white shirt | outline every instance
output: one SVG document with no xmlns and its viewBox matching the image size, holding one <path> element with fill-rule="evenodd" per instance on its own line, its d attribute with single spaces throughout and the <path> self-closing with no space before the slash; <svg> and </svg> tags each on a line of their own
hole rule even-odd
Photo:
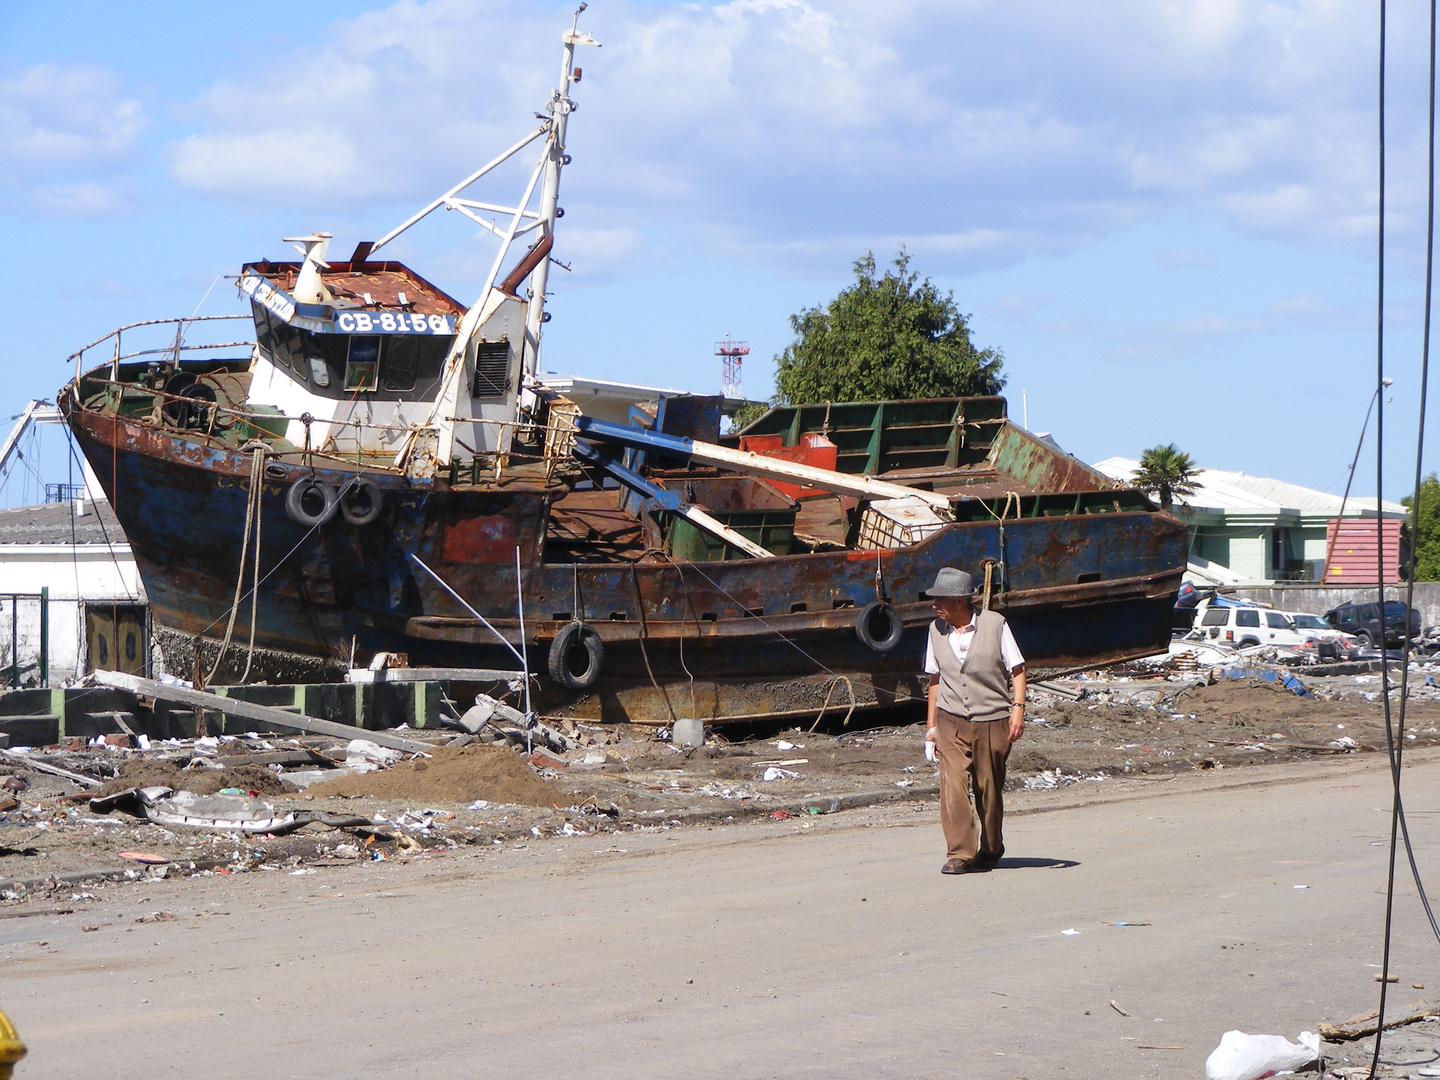
<svg viewBox="0 0 1440 1080">
<path fill-rule="evenodd" d="M 975 621 L 973 615 L 971 622 L 963 628 L 953 628 L 946 638 L 957 660 L 963 665 L 976 630 Z M 1026 662 L 1015 641 L 1008 622 L 1002 626 L 1001 643 L 1001 653 L 1007 672 L 1012 672 Z M 933 646 L 927 633 L 927 646 L 924 671 L 927 675 L 938 675 L 940 670 L 934 655 Z"/>
</svg>

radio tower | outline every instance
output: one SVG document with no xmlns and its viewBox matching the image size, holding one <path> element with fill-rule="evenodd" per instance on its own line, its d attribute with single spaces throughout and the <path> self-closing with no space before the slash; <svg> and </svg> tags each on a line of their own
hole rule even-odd
<svg viewBox="0 0 1440 1080">
<path fill-rule="evenodd" d="M 750 352 L 748 342 L 731 340 L 728 331 L 726 339 L 716 343 L 714 354 L 722 358 L 722 394 L 728 398 L 738 398 L 742 397 L 741 380 L 742 358 Z"/>
</svg>

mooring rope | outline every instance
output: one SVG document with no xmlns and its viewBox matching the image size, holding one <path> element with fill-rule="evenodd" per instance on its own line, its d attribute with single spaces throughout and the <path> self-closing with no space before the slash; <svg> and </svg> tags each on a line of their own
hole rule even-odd
<svg viewBox="0 0 1440 1080">
<path fill-rule="evenodd" d="M 225 633 L 213 666 L 205 679 L 207 684 L 213 682 L 231 642 L 243 590 L 243 585 L 252 529 L 255 533 L 254 580 L 258 591 L 259 577 L 259 503 L 263 492 L 264 462 L 267 448 L 262 444 L 253 447 L 252 463 L 239 569 L 233 600 L 228 613 Z M 248 676 L 253 658 L 254 638 L 258 597 L 252 592 L 251 602 L 250 653 L 242 679 Z"/>
</svg>

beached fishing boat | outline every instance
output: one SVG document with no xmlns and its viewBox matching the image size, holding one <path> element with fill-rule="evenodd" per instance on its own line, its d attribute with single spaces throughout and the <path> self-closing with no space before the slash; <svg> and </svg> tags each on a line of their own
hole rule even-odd
<svg viewBox="0 0 1440 1080">
<path fill-rule="evenodd" d="M 973 569 L 987 604 L 1006 612 L 1036 674 L 1088 668 L 1165 649 L 1187 550 L 1181 522 L 1008 420 L 1003 399 L 987 397 L 776 408 L 731 438 L 720 438 L 720 398 L 678 395 L 637 403 L 627 425 L 595 419 L 536 377 L 574 83 L 574 48 L 594 42 L 574 29 L 564 35 L 562 76 L 533 132 L 378 241 L 331 260 L 326 232 L 297 238 L 301 259 L 245 263 L 236 283 L 252 308 L 237 334 L 227 316 L 128 325 L 78 351 L 58 404 L 130 541 L 169 665 L 188 672 L 193 648 L 216 679 L 321 677 L 388 651 L 421 666 L 531 670 L 537 710 L 547 716 L 664 723 L 683 715 L 716 721 L 889 707 L 923 698 L 920 659 L 930 612 L 923 590 L 945 564 Z M 433 210 L 457 211 L 496 234 L 499 248 L 475 303 L 467 305 L 378 251 Z M 509 159 L 540 148 L 522 195 L 509 207 L 466 197 L 466 189 Z"/>
</svg>

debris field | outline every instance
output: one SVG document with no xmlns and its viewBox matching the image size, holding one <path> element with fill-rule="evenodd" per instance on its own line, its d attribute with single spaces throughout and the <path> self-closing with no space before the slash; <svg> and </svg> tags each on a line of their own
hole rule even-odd
<svg viewBox="0 0 1440 1080">
<path fill-rule="evenodd" d="M 156 741 L 143 750 L 117 736 L 63 746 L 7 750 L 0 762 L 0 887 L 6 900 L 19 899 L 44 883 L 307 868 L 399 858 L 455 848 L 616 831 L 669 829 L 700 822 L 811 816 L 880 802 L 930 800 L 937 792 L 937 772 L 923 759 L 919 710 L 889 726 L 821 731 L 709 731 L 704 746 L 677 747 L 667 731 L 644 727 L 568 725 L 575 748 L 563 754 L 515 743 L 493 727 L 476 736 L 437 731 L 404 733 L 435 747 L 424 754 L 385 749 L 361 739 L 264 734 Z M 1117 679 L 1097 675 L 1032 690 L 1026 737 L 1011 752 L 1007 787 L 1034 791 L 1136 775 L 1160 780 L 1185 772 L 1384 751 L 1386 730 L 1377 674 L 1307 679 L 1305 696 L 1263 678 L 1217 679 L 1191 673 Z M 1427 665 L 1412 666 L 1404 735 L 1408 747 L 1440 743 L 1440 690 L 1426 683 Z M 124 793 L 139 789 L 168 803 L 223 805 L 249 825 L 194 827 L 157 813 L 123 809 Z M 88 785 L 43 771 L 45 765 L 91 779 Z M 255 820 L 281 823 L 256 832 Z"/>
</svg>

